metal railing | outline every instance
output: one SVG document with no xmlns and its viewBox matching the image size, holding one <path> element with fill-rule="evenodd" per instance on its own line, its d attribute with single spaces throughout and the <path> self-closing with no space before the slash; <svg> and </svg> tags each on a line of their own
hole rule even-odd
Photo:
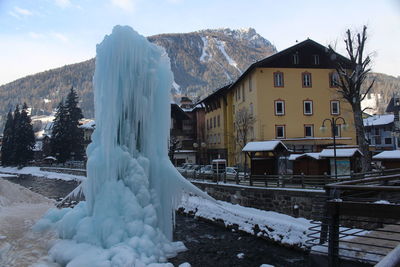
<svg viewBox="0 0 400 267">
<path fill-rule="evenodd" d="M 400 169 L 390 169 L 386 170 L 378 170 L 361 173 L 354 173 L 352 172 L 348 175 L 337 175 L 339 176 L 325 174 L 321 175 L 306 175 L 302 174 L 298 175 L 289 174 L 275 175 L 239 175 L 239 173 L 234 176 L 227 175 L 224 173 L 218 175 L 214 174 L 207 174 L 195 171 L 188 171 L 180 172 L 183 176 L 190 179 L 214 182 L 218 183 L 222 182 L 227 183 L 232 183 L 249 186 L 283 188 L 317 189 L 323 189 L 326 184 L 334 183 L 359 179 L 379 177 L 392 174 L 400 174 Z"/>
<path fill-rule="evenodd" d="M 339 266 L 344 260 L 348 260 L 374 264 L 380 261 L 400 244 L 400 174 L 378 177 L 372 177 L 329 184 L 325 186 L 326 192 L 325 203 L 318 212 L 320 216 L 315 216 L 314 226 L 310 228 L 311 232 L 307 242 L 312 248 L 311 255 L 327 255 L 328 266 Z M 397 262 L 400 262 L 400 255 L 397 255 Z"/>
</svg>

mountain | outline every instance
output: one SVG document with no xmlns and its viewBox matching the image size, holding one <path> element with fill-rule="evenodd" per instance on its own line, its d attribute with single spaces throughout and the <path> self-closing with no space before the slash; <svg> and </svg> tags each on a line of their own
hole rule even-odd
<svg viewBox="0 0 400 267">
<path fill-rule="evenodd" d="M 374 85 L 367 97 L 365 101 L 371 103 L 370 107 L 374 107 L 369 114 L 381 114 L 385 113 L 386 108 L 390 100 L 395 94 L 400 95 L 400 76 L 396 77 L 380 73 L 370 73 L 366 80 L 365 84 L 368 85 L 375 79 Z"/>
<path fill-rule="evenodd" d="M 204 30 L 189 33 L 163 34 L 147 37 L 152 42 L 163 47 L 170 58 L 172 70 L 174 74 L 174 81 L 172 91 L 175 98 L 185 94 L 194 97 L 198 97 L 207 94 L 239 76 L 249 65 L 276 52 L 275 47 L 267 40 L 261 36 L 253 29 L 249 29 L 235 30 L 228 29 Z M 79 63 L 65 66 L 22 78 L 7 84 L 0 86 L 0 114 L 6 114 L 9 109 L 14 109 L 16 104 L 21 104 L 25 102 L 31 107 L 33 115 L 49 114 L 67 94 L 71 86 L 75 87 L 81 101 L 80 105 L 86 118 L 94 117 L 93 92 L 92 80 L 95 63 L 93 59 Z"/>
</svg>

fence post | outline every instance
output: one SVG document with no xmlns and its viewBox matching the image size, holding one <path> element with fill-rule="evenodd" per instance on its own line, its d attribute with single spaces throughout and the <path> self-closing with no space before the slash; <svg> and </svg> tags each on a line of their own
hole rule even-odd
<svg viewBox="0 0 400 267">
<path fill-rule="evenodd" d="M 330 267 L 334 267 L 339 266 L 339 210 L 338 203 L 336 202 L 330 202 L 328 207 L 330 214 L 329 231 L 328 252 L 328 266 Z"/>
<path fill-rule="evenodd" d="M 329 179 L 327 174 L 328 173 L 324 172 L 324 185 L 328 184 L 329 182 L 329 180 L 327 179 Z"/>
<path fill-rule="evenodd" d="M 239 172 L 236 172 L 235 178 L 236 184 L 239 184 Z"/>
<path fill-rule="evenodd" d="M 224 177 L 223 181 L 224 179 L 224 183 L 226 183 L 226 170 L 223 174 L 223 179 Z"/>
<path fill-rule="evenodd" d="M 253 183 L 252 174 L 250 174 L 249 179 L 250 186 L 253 186 Z"/>
<path fill-rule="evenodd" d="M 305 188 L 304 175 L 304 173 L 301 173 L 301 180 L 302 188 Z"/>
</svg>

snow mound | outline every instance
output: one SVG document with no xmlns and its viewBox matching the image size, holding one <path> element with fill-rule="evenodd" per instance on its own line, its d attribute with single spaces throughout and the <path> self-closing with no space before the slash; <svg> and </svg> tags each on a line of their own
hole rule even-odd
<svg viewBox="0 0 400 267">
<path fill-rule="evenodd" d="M 52 204 L 52 201 L 39 194 L 33 192 L 23 187 L 10 182 L 0 178 L 0 212 L 1 208 L 24 203 L 27 204 L 37 204 L 41 203 Z"/>
<path fill-rule="evenodd" d="M 29 266 L 47 254 L 50 243 L 56 238 L 56 234 L 50 231 L 43 233 L 32 232 L 31 228 L 34 224 L 46 211 L 54 206 L 54 202 L 40 195 L 30 191 L 19 185 L 0 179 L 0 266 L 16 267 L 25 266 Z"/>
</svg>

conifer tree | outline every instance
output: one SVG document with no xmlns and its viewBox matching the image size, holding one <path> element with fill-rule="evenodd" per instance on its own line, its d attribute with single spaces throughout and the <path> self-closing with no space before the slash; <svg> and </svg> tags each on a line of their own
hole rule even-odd
<svg viewBox="0 0 400 267">
<path fill-rule="evenodd" d="M 16 128 L 14 134 L 15 150 L 14 163 L 20 165 L 24 165 L 28 162 L 33 159 L 33 151 L 35 144 L 35 138 L 33 128 L 30 117 L 28 114 L 28 107 L 25 102 L 21 111 L 18 115 L 14 115 L 14 120 L 19 128 Z"/>
<path fill-rule="evenodd" d="M 13 141 L 13 148 L 11 158 L 11 163 L 12 165 L 16 165 L 18 161 L 17 158 L 18 157 L 16 147 L 17 141 L 16 134 L 19 130 L 20 126 L 20 119 L 21 113 L 20 115 L 19 105 L 17 105 L 14 111 L 13 118 Z"/>
<path fill-rule="evenodd" d="M 83 159 L 84 152 L 83 141 L 83 131 L 79 127 L 79 120 L 83 118 L 82 112 L 78 105 L 78 96 L 72 87 L 71 90 L 67 97 L 65 104 L 63 101 L 59 104 L 54 121 L 53 127 L 51 144 L 52 150 L 52 154 L 56 156 L 59 162 L 64 162 L 72 158 L 79 160 Z"/>
<path fill-rule="evenodd" d="M 78 97 L 75 91 L 72 87 L 69 93 L 65 102 L 65 106 L 67 117 L 67 139 L 69 146 L 70 157 L 73 154 L 74 159 L 81 160 L 83 159 L 84 152 L 84 148 L 83 143 L 84 142 L 83 135 L 83 130 L 79 126 L 79 120 L 83 118 L 82 110 L 78 106 Z"/>
<path fill-rule="evenodd" d="M 68 159 L 69 155 L 67 150 L 66 135 L 67 128 L 66 130 L 66 111 L 62 100 L 58 105 L 53 124 L 51 139 L 51 150 L 53 155 L 56 156 L 59 162 L 64 162 Z"/>
<path fill-rule="evenodd" d="M 7 166 L 12 165 L 12 158 L 14 146 L 13 140 L 14 142 L 14 135 L 13 137 L 14 131 L 14 121 L 13 116 L 11 110 L 10 110 L 7 116 L 7 119 L 3 133 L 3 140 L 1 150 L 1 156 L 2 164 L 3 166 Z"/>
</svg>

